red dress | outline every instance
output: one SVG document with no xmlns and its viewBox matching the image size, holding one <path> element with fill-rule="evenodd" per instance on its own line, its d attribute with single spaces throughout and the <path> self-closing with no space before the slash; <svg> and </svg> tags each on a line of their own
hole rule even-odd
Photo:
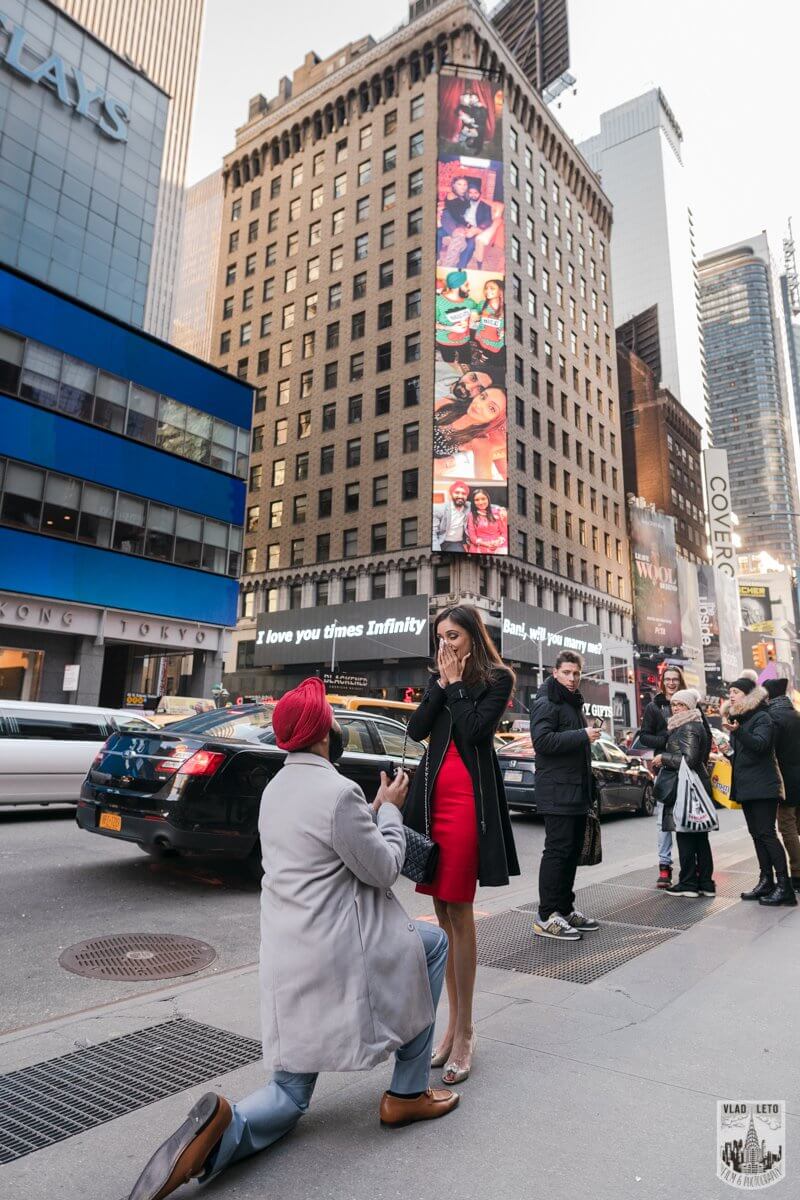
<svg viewBox="0 0 800 1200">
<path fill-rule="evenodd" d="M 474 791 L 471 777 L 456 747 L 455 742 L 451 740 L 435 781 L 431 803 L 431 837 L 439 846 L 440 850 L 437 868 L 432 885 L 418 884 L 415 891 L 452 903 L 473 903 L 475 895 L 479 863 L 478 833 Z"/>
</svg>

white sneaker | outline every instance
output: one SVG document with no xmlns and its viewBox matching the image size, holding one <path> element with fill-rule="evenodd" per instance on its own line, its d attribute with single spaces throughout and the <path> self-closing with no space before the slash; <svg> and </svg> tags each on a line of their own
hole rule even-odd
<svg viewBox="0 0 800 1200">
<path fill-rule="evenodd" d="M 564 917 L 557 913 L 553 913 L 547 920 L 538 913 L 533 924 L 533 931 L 536 936 L 551 938 L 567 941 L 574 941 L 581 940 L 581 933 L 568 922 Z"/>
</svg>

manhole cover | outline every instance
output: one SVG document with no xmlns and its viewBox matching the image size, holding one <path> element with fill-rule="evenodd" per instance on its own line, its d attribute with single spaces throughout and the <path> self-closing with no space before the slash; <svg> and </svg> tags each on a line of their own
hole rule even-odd
<svg viewBox="0 0 800 1200">
<path fill-rule="evenodd" d="M 212 946 L 193 938 L 175 935 L 136 933 L 114 935 L 87 940 L 66 949 L 59 958 L 61 967 L 84 977 L 116 980 L 158 979 L 171 978 L 198 972 L 212 963 L 218 955 Z"/>
</svg>

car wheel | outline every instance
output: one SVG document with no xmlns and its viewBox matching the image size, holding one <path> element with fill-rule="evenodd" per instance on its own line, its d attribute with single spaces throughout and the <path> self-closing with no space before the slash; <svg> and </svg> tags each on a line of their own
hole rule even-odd
<svg viewBox="0 0 800 1200">
<path fill-rule="evenodd" d="M 637 811 L 638 815 L 645 817 L 651 817 L 655 810 L 655 804 L 652 787 L 646 786 L 643 791 L 640 805 Z"/>
</svg>

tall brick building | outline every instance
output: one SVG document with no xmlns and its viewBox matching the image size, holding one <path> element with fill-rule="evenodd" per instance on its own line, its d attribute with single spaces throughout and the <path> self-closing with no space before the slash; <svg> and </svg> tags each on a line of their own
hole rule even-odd
<svg viewBox="0 0 800 1200">
<path fill-rule="evenodd" d="M 456 597 L 480 605 L 499 643 L 501 601 L 508 598 L 600 630 L 617 664 L 630 656 L 630 584 L 608 251 L 612 211 L 596 180 L 477 4 L 465 0 L 429 5 L 380 43 L 367 36 L 323 60 L 311 53 L 271 100 L 257 96 L 224 164 L 223 237 L 215 305 L 213 361 L 256 386 L 241 608 L 229 686 L 248 693 L 278 692 L 308 670 L 300 664 L 273 671 L 255 643 L 265 614 L 426 594 L 433 609 Z M 494 239 L 492 270 L 505 278 L 507 476 L 499 479 L 507 497 L 508 545 L 502 556 L 433 553 L 431 532 L 435 315 L 437 281 L 437 135 L 439 78 L 456 73 L 492 83 L 504 136 L 492 215 L 504 234 Z M 426 679 L 424 658 L 388 661 L 381 657 L 355 664 L 371 688 L 391 694 Z"/>
<path fill-rule="evenodd" d="M 657 386 L 652 371 L 645 361 L 627 347 L 619 345 L 617 349 L 620 403 L 622 411 L 622 437 L 623 469 L 626 491 L 645 500 L 675 520 L 676 547 L 686 559 L 696 563 L 708 561 L 701 465 L 701 426 L 666 388 Z"/>
</svg>

